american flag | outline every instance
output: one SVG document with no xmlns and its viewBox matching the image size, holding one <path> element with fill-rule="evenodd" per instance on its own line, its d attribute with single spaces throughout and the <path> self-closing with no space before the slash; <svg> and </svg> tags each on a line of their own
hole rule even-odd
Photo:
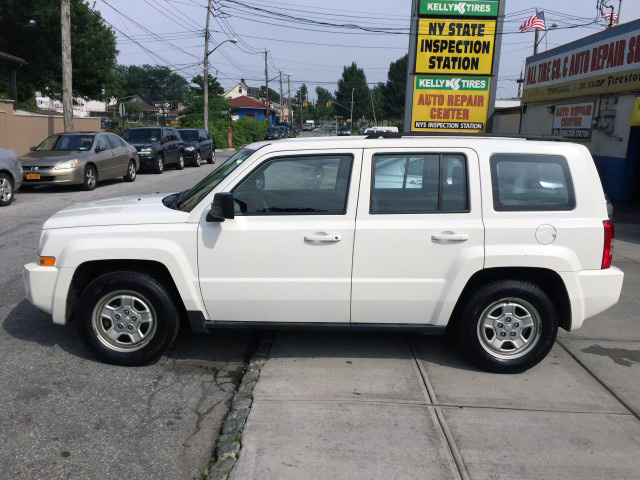
<svg viewBox="0 0 640 480">
<path fill-rule="evenodd" d="M 617 25 L 618 23 L 618 14 L 614 13 L 603 13 L 602 16 L 605 21 L 609 24 L 613 25 Z"/>
<path fill-rule="evenodd" d="M 546 30 L 544 11 L 539 11 L 541 12 L 536 11 L 536 13 L 527 19 L 520 27 L 520 32 L 525 32 L 536 29 L 539 30 Z"/>
</svg>

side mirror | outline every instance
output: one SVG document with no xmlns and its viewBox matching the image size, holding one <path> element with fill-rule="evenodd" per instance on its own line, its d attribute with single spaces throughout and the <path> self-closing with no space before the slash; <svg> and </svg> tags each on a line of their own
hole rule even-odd
<svg viewBox="0 0 640 480">
<path fill-rule="evenodd" d="M 30 151 L 35 151 L 37 147 L 35 146 L 31 146 L 30 149 Z"/>
<path fill-rule="evenodd" d="M 235 215 L 234 214 L 235 209 L 233 195 L 232 193 L 217 193 L 214 197 L 210 210 L 207 216 L 207 221 L 212 222 L 222 222 L 226 219 L 234 219 Z"/>
<path fill-rule="evenodd" d="M 97 153 L 99 153 L 104 150 L 103 149 L 102 147 L 98 145 L 98 146 L 95 147 L 95 152 Z"/>
</svg>

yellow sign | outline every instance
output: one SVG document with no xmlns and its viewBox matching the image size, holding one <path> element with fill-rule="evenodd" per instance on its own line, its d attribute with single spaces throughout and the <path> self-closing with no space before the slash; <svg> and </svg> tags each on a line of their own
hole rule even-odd
<svg viewBox="0 0 640 480">
<path fill-rule="evenodd" d="M 416 73 L 454 75 L 459 74 L 492 75 L 496 28 L 496 20 L 447 20 L 428 18 L 420 18 L 418 26 L 417 54 L 416 63 Z"/>
<path fill-rule="evenodd" d="M 634 101 L 633 107 L 630 116 L 629 122 L 629 126 L 640 126 L 640 97 L 636 97 Z"/>
<path fill-rule="evenodd" d="M 488 110 L 490 87 L 490 82 L 489 78 L 416 76 L 416 82 L 414 86 L 411 131 L 416 132 L 485 132 Z"/>
<path fill-rule="evenodd" d="M 616 74 L 608 74 L 596 76 L 560 83 L 549 84 L 538 87 L 534 86 L 524 89 L 523 100 L 526 103 L 594 95 L 607 94 L 618 92 L 636 90 L 640 89 L 640 70 L 634 70 Z"/>
</svg>

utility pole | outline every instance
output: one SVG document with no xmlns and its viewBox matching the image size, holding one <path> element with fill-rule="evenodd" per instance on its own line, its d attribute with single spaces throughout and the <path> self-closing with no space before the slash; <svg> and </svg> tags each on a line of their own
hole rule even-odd
<svg viewBox="0 0 640 480">
<path fill-rule="evenodd" d="M 269 89 L 268 66 L 268 52 L 265 48 L 265 77 L 266 89 L 265 96 L 266 94 L 265 101 L 265 109 L 266 115 L 265 115 L 267 123 L 269 124 L 270 123 L 269 100 Z"/>
<path fill-rule="evenodd" d="M 293 112 L 292 108 L 291 89 L 291 83 L 290 79 L 291 75 L 287 73 L 288 81 L 288 91 L 289 107 L 289 111 L 288 120 L 291 124 L 293 127 Z"/>
<path fill-rule="evenodd" d="M 537 27 L 535 30 L 534 49 L 534 55 L 536 55 L 538 54 L 539 36 L 539 30 Z"/>
<path fill-rule="evenodd" d="M 282 77 L 282 73 L 280 70 L 279 74 L 280 86 L 280 122 L 284 122 L 283 115 L 284 110 L 283 99 L 283 86 Z"/>
<path fill-rule="evenodd" d="M 209 94 L 208 90 L 209 54 L 209 45 L 210 33 L 209 29 L 210 23 L 210 17 L 212 4 L 212 0 L 208 0 L 208 4 L 206 16 L 205 41 L 204 52 L 203 92 L 204 108 L 204 128 L 208 133 L 209 129 Z"/>
<path fill-rule="evenodd" d="M 370 89 L 371 102 L 373 115 L 374 119 L 374 126 L 377 126 L 377 121 L 375 111 L 375 107 L 373 99 L 373 89 Z"/>
<path fill-rule="evenodd" d="M 622 0 L 619 0 L 618 17 L 618 25 L 622 24 L 621 23 L 621 12 Z"/>
<path fill-rule="evenodd" d="M 73 123 L 73 102 L 72 79 L 71 35 L 70 0 L 61 0 L 61 27 L 62 61 L 62 83 L 63 111 L 64 131 L 69 132 L 74 130 Z"/>
<path fill-rule="evenodd" d="M 352 92 L 351 107 L 350 121 L 351 123 L 351 130 L 353 130 L 353 118 L 354 100 L 354 94 L 355 88 L 352 88 Z"/>
</svg>

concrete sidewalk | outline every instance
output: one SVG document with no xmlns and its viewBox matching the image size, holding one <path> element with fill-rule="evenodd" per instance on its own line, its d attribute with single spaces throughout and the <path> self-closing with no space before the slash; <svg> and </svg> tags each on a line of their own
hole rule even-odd
<svg viewBox="0 0 640 480">
<path fill-rule="evenodd" d="M 621 303 L 572 334 L 564 332 L 549 356 L 538 367 L 519 375 L 497 375 L 475 370 L 461 358 L 454 345 L 442 337 L 326 332 L 278 333 L 255 390 L 253 406 L 244 430 L 239 459 L 230 477 L 236 480 L 259 479 L 483 479 L 562 478 L 567 479 L 640 478 L 640 330 L 638 326 L 640 271 L 640 246 L 631 233 L 617 244 L 617 264 L 627 275 Z"/>
</svg>

